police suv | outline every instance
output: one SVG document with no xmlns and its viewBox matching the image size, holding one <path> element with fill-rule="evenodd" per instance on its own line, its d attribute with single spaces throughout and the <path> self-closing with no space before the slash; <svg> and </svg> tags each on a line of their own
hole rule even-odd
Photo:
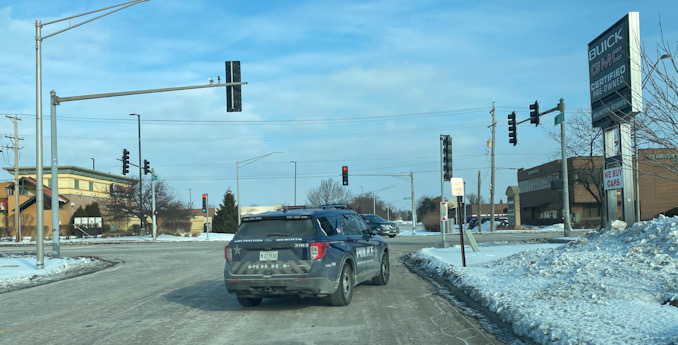
<svg viewBox="0 0 678 345">
<path fill-rule="evenodd" d="M 316 209 L 294 209 L 270 212 L 244 217 L 238 230 L 225 249 L 226 264 L 224 270 L 225 283 L 229 293 L 235 294 L 239 303 L 247 307 L 260 305 L 263 297 L 277 297 L 291 295 L 306 297 L 328 297 L 332 305 L 341 306 L 348 305 L 352 299 L 354 286 L 371 279 L 373 284 L 384 285 L 388 283 L 390 272 L 388 244 L 354 212 L 347 209 L 320 208 Z"/>
</svg>

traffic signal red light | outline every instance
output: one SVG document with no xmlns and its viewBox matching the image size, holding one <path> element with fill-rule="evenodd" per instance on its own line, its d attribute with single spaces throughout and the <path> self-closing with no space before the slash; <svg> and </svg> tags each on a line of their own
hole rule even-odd
<svg viewBox="0 0 678 345">
<path fill-rule="evenodd" d="M 202 212 L 205 213 L 207 212 L 207 194 L 203 194 L 202 197 Z"/>
<path fill-rule="evenodd" d="M 343 186 L 347 186 L 348 184 L 348 167 L 346 166 L 342 166 L 342 176 Z"/>
</svg>

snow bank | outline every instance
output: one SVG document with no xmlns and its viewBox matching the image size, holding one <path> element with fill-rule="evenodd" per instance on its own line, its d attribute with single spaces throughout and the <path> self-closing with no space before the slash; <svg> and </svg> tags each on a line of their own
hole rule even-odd
<svg viewBox="0 0 678 345">
<path fill-rule="evenodd" d="M 513 327 L 515 334 L 528 337 L 543 344 L 678 344 L 678 309 L 667 302 L 678 300 L 678 218 L 660 217 L 652 221 L 638 223 L 627 229 L 624 222 L 614 222 L 610 227 L 558 248 L 528 250 L 493 261 L 472 265 L 466 268 L 447 264 L 418 253 L 421 258 L 429 261 L 429 266 Z"/>
</svg>

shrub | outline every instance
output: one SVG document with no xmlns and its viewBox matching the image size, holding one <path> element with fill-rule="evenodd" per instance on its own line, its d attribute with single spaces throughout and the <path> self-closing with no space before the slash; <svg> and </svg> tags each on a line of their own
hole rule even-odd
<svg viewBox="0 0 678 345">
<path fill-rule="evenodd" d="M 440 221 L 439 212 L 437 211 L 429 211 L 429 212 L 425 214 L 421 221 L 424 228 L 431 232 L 440 232 Z"/>
</svg>

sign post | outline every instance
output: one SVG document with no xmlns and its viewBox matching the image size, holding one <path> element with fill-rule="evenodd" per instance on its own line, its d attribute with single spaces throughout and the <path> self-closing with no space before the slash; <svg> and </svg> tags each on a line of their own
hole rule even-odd
<svg viewBox="0 0 678 345">
<path fill-rule="evenodd" d="M 639 12 L 628 12 L 626 15 L 589 43 L 588 48 L 592 126 L 603 128 L 604 132 L 603 138 L 605 169 L 619 165 L 619 159 L 613 158 L 620 156 L 622 174 L 621 180 L 623 220 L 630 225 L 636 221 L 634 212 L 633 177 L 631 166 L 632 159 L 630 146 L 631 140 L 629 121 L 642 111 L 641 52 L 639 28 Z M 607 223 L 617 219 L 617 191 L 606 186 Z M 616 148 L 614 134 L 615 129 L 619 132 L 618 146 Z"/>
<path fill-rule="evenodd" d="M 460 221 L 462 217 L 460 207 L 459 207 L 462 203 L 462 199 L 464 195 L 464 183 L 463 178 L 454 178 L 454 177 L 450 179 L 451 184 L 452 196 L 457 196 L 456 219 L 458 220 L 457 223 L 460 227 L 460 241 L 461 249 L 462 263 L 463 267 L 466 267 L 464 242 L 463 233 Z"/>
</svg>

